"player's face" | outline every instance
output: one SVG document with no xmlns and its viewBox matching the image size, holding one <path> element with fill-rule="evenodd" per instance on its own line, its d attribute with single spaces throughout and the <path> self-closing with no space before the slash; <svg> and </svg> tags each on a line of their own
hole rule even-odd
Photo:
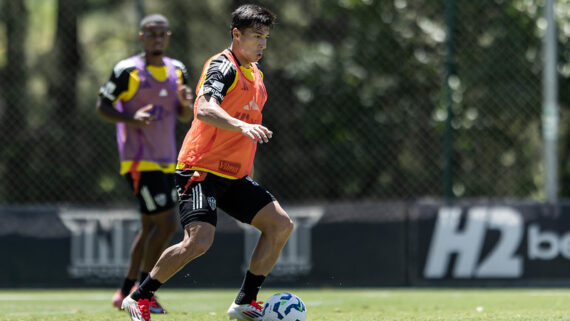
<svg viewBox="0 0 570 321">
<path fill-rule="evenodd" d="M 164 24 L 156 23 L 152 22 L 147 24 L 141 33 L 139 33 L 139 37 L 144 46 L 146 52 L 156 56 L 158 55 L 162 55 L 168 44 L 170 37 L 171 33 L 168 27 Z"/>
<path fill-rule="evenodd" d="M 238 49 L 241 56 L 245 59 L 247 64 L 258 61 L 262 58 L 263 52 L 267 46 L 267 41 L 269 37 L 269 26 L 263 26 L 261 25 L 248 28 L 242 31 L 236 29 L 236 33 L 234 34 L 235 40 L 238 45 L 237 47 L 232 49 Z"/>
</svg>

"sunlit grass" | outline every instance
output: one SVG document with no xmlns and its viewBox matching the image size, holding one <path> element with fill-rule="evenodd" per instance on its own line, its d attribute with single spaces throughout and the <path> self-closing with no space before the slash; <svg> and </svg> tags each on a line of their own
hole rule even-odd
<svg viewBox="0 0 570 321">
<path fill-rule="evenodd" d="M 302 298 L 308 308 L 308 320 L 321 321 L 434 320 L 526 320 L 530 321 L 551 320 L 570 320 L 570 290 L 562 289 L 515 289 L 263 289 L 258 299 L 266 299 L 276 292 L 287 290 L 296 294 Z M 94 320 L 129 320 L 127 313 L 116 311 L 111 305 L 112 289 L 98 289 L 94 290 L 0 290 L 0 320 Z M 228 320 L 225 311 L 235 296 L 237 289 L 227 289 L 182 290 L 165 288 L 158 292 L 161 302 L 170 313 L 163 315 L 153 315 L 151 320 L 160 321 L 173 320 L 211 321 Z"/>
</svg>

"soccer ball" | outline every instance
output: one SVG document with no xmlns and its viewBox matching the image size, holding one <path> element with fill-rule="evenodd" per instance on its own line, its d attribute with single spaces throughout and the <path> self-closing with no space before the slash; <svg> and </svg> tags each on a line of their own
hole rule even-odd
<svg viewBox="0 0 570 321">
<path fill-rule="evenodd" d="M 262 316 L 262 321 L 306 321 L 306 307 L 300 298 L 293 294 L 285 292 L 281 293 L 278 293 L 269 298 L 266 302 L 263 309 Z"/>
</svg>

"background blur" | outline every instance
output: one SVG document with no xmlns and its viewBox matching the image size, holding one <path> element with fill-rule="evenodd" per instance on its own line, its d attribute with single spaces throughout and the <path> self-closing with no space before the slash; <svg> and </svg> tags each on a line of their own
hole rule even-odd
<svg viewBox="0 0 570 321">
<path fill-rule="evenodd" d="M 268 284 L 282 282 L 295 286 L 341 286 L 570 285 L 570 136 L 568 111 L 570 99 L 570 0 L 556 0 L 558 97 L 551 103 L 560 107 L 559 115 L 543 112 L 543 90 L 555 87 L 544 85 L 543 41 L 547 30 L 546 0 L 309 0 L 259 1 L 279 15 L 262 62 L 269 98 L 264 110 L 264 124 L 276 133 L 270 144 L 259 145 L 255 177 L 279 199 L 295 222 L 296 227 L 271 274 Z M 95 111 L 96 96 L 117 62 L 141 51 L 137 25 L 145 14 L 159 12 L 169 18 L 173 34 L 167 54 L 185 63 L 190 73 L 190 86 L 194 88 L 205 61 L 230 45 L 230 13 L 245 0 L 127 0 L 0 0 L 0 251 L 11 263 L 0 265 L 0 287 L 117 286 L 127 265 L 130 243 L 140 225 L 135 200 L 124 179 L 120 177 L 114 125 L 100 120 Z M 238 286 L 259 234 L 225 215 L 220 215 L 215 244 L 206 255 L 186 266 L 169 285 L 189 287 Z M 550 141 L 543 139 L 545 116 L 559 116 L 559 130 Z M 180 143 L 190 124 L 179 124 L 177 131 Z M 51 262 L 39 274 L 36 262 Z M 547 188 L 559 182 L 553 199 Z M 552 155 L 555 162 L 544 161 L 544 155 Z M 180 229 L 171 242 L 182 239 Z"/>
<path fill-rule="evenodd" d="M 544 200 L 544 171 L 542 160 L 541 116 L 542 84 L 542 39 L 546 26 L 543 11 L 544 1 L 526 0 L 461 1 L 391 0 L 291 0 L 287 1 L 256 1 L 272 10 L 279 16 L 262 62 L 269 94 L 263 123 L 277 133 L 270 144 L 260 146 L 256 162 L 256 178 L 282 201 L 303 202 L 339 200 L 442 198 L 446 197 Z M 190 71 L 190 84 L 193 89 L 206 59 L 230 45 L 230 14 L 243 0 L 181 1 L 128 0 L 1 0 L 0 17 L 0 204 L 35 204 L 134 205 L 125 181 L 119 176 L 114 126 L 99 119 L 94 108 L 99 87 L 106 82 L 115 63 L 142 50 L 137 37 L 139 19 L 146 13 L 160 12 L 170 19 L 173 34 L 167 54 L 184 62 Z M 557 4 L 560 109 L 559 164 L 560 198 L 570 197 L 570 137 L 567 124 L 569 95 L 570 53 L 570 0 L 559 0 Z M 190 124 L 178 124 L 179 143 Z"/>
</svg>

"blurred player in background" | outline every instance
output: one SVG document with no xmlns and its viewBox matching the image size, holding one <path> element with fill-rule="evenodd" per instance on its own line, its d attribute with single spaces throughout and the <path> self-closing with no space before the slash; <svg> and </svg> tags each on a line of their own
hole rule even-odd
<svg viewBox="0 0 570 321">
<path fill-rule="evenodd" d="M 193 95 L 190 88 L 186 86 L 188 77 L 186 67 L 179 61 L 163 56 L 171 34 L 168 21 L 163 15 L 153 14 L 141 19 L 139 37 L 144 47 L 144 53 L 123 60 L 116 64 L 108 82 L 100 89 L 97 109 L 100 116 L 105 120 L 116 123 L 121 175 L 124 175 L 140 204 L 141 218 L 141 228 L 132 244 L 128 269 L 124 280 L 112 299 L 114 306 L 120 309 L 123 299 L 134 289 L 137 278 L 142 282 L 147 276 L 171 238 L 176 229 L 177 220 L 175 210 L 177 199 L 174 176 L 176 161 L 175 127 L 177 118 L 184 122 L 189 122 L 192 117 L 191 107 Z M 166 313 L 154 296 L 150 301 L 150 313 Z"/>
<path fill-rule="evenodd" d="M 293 222 L 272 195 L 250 177 L 257 144 L 268 143 L 273 132 L 262 125 L 262 110 L 267 99 L 267 94 L 257 62 L 261 59 L 275 15 L 267 9 L 254 5 L 244 5 L 233 11 L 231 29 L 232 43 L 228 49 L 215 55 L 206 62 L 196 90 L 197 98 L 194 108 L 194 120 L 179 154 L 176 175 L 176 183 L 180 197 L 179 212 L 185 235 L 181 242 L 166 249 L 163 253 L 145 281 L 123 301 L 123 306 L 134 321 L 150 321 L 149 302 L 159 287 L 189 262 L 206 252 L 213 243 L 217 220 L 217 206 L 241 222 L 250 224 L 262 232 L 251 258 L 250 265 L 237 296 L 228 309 L 229 319 L 248 320 L 261 320 L 262 306 L 257 300 L 258 291 L 277 260 L 293 228 Z"/>
</svg>

